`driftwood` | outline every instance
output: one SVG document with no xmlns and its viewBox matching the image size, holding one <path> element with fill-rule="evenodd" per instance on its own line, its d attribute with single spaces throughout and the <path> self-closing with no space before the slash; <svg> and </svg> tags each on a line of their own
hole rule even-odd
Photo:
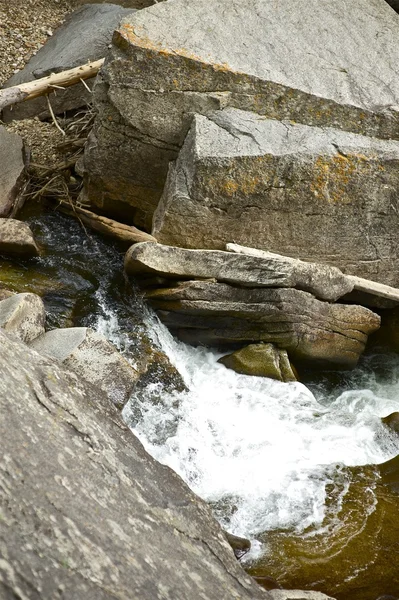
<svg viewBox="0 0 399 600">
<path fill-rule="evenodd" d="M 73 85 L 96 75 L 104 62 L 104 58 L 58 73 L 54 73 L 48 76 L 32 81 L 20 84 L 17 86 L 6 88 L 0 90 L 0 111 L 8 106 L 19 102 L 28 100 L 54 92 L 56 89 L 63 88 Z"/>
<path fill-rule="evenodd" d="M 86 209 L 61 201 L 60 206 L 63 211 L 79 219 L 83 224 L 96 231 L 106 236 L 111 237 L 121 242 L 131 245 L 140 242 L 156 242 L 157 240 L 151 235 L 136 228 L 96 214 Z"/>
<path fill-rule="evenodd" d="M 399 303 L 399 289 L 383 284 L 355 276 L 343 274 L 345 278 L 352 286 L 353 290 Z M 226 245 L 226 250 L 237 253 L 265 258 L 269 257 L 280 258 L 282 263 L 289 263 L 296 266 L 303 265 L 308 265 L 313 263 L 306 263 L 303 261 L 289 257 L 279 255 L 235 244 L 230 243 Z"/>
</svg>

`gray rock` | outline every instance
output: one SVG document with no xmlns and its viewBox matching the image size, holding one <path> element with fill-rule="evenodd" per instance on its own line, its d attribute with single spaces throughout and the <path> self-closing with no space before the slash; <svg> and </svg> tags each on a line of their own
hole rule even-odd
<svg viewBox="0 0 399 600">
<path fill-rule="evenodd" d="M 333 127 L 370 136 L 398 139 L 399 82 L 396 67 L 399 62 L 399 20 L 384 0 L 369 0 L 365 11 L 364 0 L 324 0 L 299 0 L 292 2 L 269 0 L 176 0 L 155 5 L 126 18 L 113 36 L 113 49 L 94 93 L 99 115 L 85 152 L 85 199 L 105 211 L 133 216 L 137 225 L 150 227 L 152 214 L 162 193 L 169 161 L 176 158 L 195 113 L 207 115 L 218 109 L 232 107 L 255 112 L 274 119 L 287 119 L 308 125 Z"/>
<path fill-rule="evenodd" d="M 64 329 L 57 329 L 47 332 L 33 342 L 32 347 L 38 352 L 61 362 L 67 367 L 94 385 L 99 387 L 118 408 L 122 408 L 129 398 L 139 377 L 139 373 L 133 368 L 111 343 L 98 333 L 86 327 L 73 327 Z"/>
<path fill-rule="evenodd" d="M 6 128 L 0 125 L 0 217 L 7 217 L 12 213 L 13 208 L 20 196 L 27 178 L 26 168 L 28 160 L 27 154 L 22 139 L 17 135 L 6 130 Z"/>
<path fill-rule="evenodd" d="M 197 115 L 175 166 L 171 167 L 162 199 L 154 215 L 153 234 L 160 243 L 191 248 L 208 248 L 223 249 L 229 241 L 286 255 L 334 265 L 349 273 L 399 286 L 399 258 L 397 250 L 397 232 L 399 225 L 399 142 L 375 139 L 329 128 L 311 127 L 268 119 L 252 113 L 231 109 L 215 113 L 209 118 Z"/>
<path fill-rule="evenodd" d="M 254 376 L 262 377 L 266 377 L 284 382 L 293 382 L 298 380 L 290 363 L 287 352 L 276 347 L 272 344 L 251 344 L 230 354 L 221 357 L 218 362 L 238 373 Z"/>
<path fill-rule="evenodd" d="M 148 600 L 202 598 L 209 600 L 257 600 L 272 598 L 267 592 L 263 592 L 238 564 L 222 530 L 212 517 L 209 507 L 193 493 L 174 472 L 152 459 L 125 425 L 104 394 L 61 366 L 0 332 L 0 435 L 2 450 L 0 461 L 0 498 L 2 509 L 0 524 L 0 597 L 51 600 L 61 595 L 64 599 L 127 600 L 135 599 Z"/>
<path fill-rule="evenodd" d="M 30 81 L 79 66 L 89 61 L 98 60 L 106 55 L 111 41 L 113 31 L 117 26 L 122 18 L 134 11 L 120 7 L 113 4 L 106 3 L 84 6 L 73 12 L 29 61 L 23 69 L 14 75 L 2 87 L 9 87 Z M 50 96 L 51 105 L 55 114 L 83 106 L 91 102 L 93 98 L 82 83 L 69 87 L 65 91 L 59 90 Z M 46 99 L 42 97 L 15 105 L 11 108 L 4 109 L 2 119 L 6 122 L 16 119 L 25 119 L 38 115 L 41 119 L 49 116 L 47 103 Z M 91 88 L 95 78 L 85 81 Z"/>
<path fill-rule="evenodd" d="M 39 249 L 35 241 L 30 227 L 25 223 L 16 219 L 4 218 L 0 218 L 0 254 L 13 256 L 30 257 L 39 255 Z"/>
<path fill-rule="evenodd" d="M 26 343 L 32 342 L 36 338 L 44 333 L 45 320 L 46 316 L 44 305 L 40 297 L 35 294 L 29 293 L 14 294 L 0 301 L 0 328 L 1 328 L 17 337 Z"/>
<path fill-rule="evenodd" d="M 187 278 L 200 278 L 204 279 L 213 278 L 218 281 L 253 287 L 292 287 L 307 291 L 324 300 L 334 301 L 352 290 L 353 286 L 338 269 L 324 265 L 309 264 L 298 261 L 289 261 L 278 255 L 270 254 L 266 257 L 253 256 L 246 254 L 237 254 L 221 251 L 186 249 L 174 247 L 153 243 L 140 243 L 132 246 L 125 255 L 125 270 L 129 275 L 146 274 L 150 273 L 176 279 Z"/>
<path fill-rule="evenodd" d="M 222 283 L 202 282 L 187 282 L 174 288 L 146 292 L 146 298 L 164 323 L 181 339 L 189 343 L 231 347 L 258 342 L 272 343 L 287 351 L 290 358 L 295 363 L 319 364 L 322 368 L 353 368 L 364 350 L 368 335 L 379 328 L 380 317 L 364 307 L 353 305 L 332 304 L 319 301 L 308 293 L 294 289 L 274 288 L 237 288 Z"/>
</svg>

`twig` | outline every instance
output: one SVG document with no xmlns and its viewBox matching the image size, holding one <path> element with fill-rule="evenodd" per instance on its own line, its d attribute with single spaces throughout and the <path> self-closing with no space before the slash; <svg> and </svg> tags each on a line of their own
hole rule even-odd
<svg viewBox="0 0 399 600">
<path fill-rule="evenodd" d="M 66 134 L 65 131 L 61 128 L 57 121 L 55 116 L 50 102 L 49 96 L 47 93 L 46 97 L 49 111 L 51 115 L 53 121 L 58 130 L 60 131 L 63 136 L 67 135 Z"/>
</svg>

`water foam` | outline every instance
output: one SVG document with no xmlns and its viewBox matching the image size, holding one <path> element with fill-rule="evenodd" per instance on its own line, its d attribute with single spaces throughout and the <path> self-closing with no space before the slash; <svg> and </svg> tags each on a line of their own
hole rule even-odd
<svg viewBox="0 0 399 600">
<path fill-rule="evenodd" d="M 381 424 L 380 417 L 399 409 L 399 385 L 396 381 L 388 386 L 374 382 L 371 389 L 346 390 L 333 400 L 318 392 L 317 397 L 301 383 L 281 383 L 269 379 L 239 375 L 217 363 L 220 354 L 203 348 L 193 348 L 174 340 L 167 330 L 153 318 L 149 328 L 183 377 L 190 391 L 170 396 L 164 394 L 163 403 L 151 402 L 152 393 L 159 397 L 160 389 L 147 390 L 144 398 L 133 397 L 124 410 L 124 417 L 152 455 L 178 472 L 196 493 L 214 505 L 216 513 L 226 528 L 238 535 L 253 537 L 269 529 L 293 527 L 300 531 L 313 524 L 321 524 L 325 515 L 327 486 L 335 485 L 336 472 L 343 464 L 351 466 L 383 462 L 399 453 L 399 441 Z M 136 407 L 140 403 L 140 418 L 137 422 Z"/>
</svg>

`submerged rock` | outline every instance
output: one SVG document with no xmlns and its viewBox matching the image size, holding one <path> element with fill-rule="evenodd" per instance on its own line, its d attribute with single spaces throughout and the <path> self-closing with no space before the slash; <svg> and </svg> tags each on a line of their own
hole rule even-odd
<svg viewBox="0 0 399 600">
<path fill-rule="evenodd" d="M 162 198 L 154 215 L 152 233 L 160 243 L 189 248 L 207 248 L 222 249 L 231 241 L 282 254 L 337 266 L 345 272 L 399 286 L 399 259 L 397 255 L 398 204 L 399 170 L 399 142 L 375 139 L 329 128 L 310 127 L 298 124 L 268 119 L 253 113 L 230 109 L 216 112 L 206 117 L 197 114 L 176 163 L 171 166 Z"/>
<path fill-rule="evenodd" d="M 28 156 L 22 138 L 15 134 L 7 131 L 6 128 L 0 125 L 0 217 L 6 217 L 11 214 L 20 197 L 27 179 L 27 173 L 26 168 L 28 161 Z"/>
<path fill-rule="evenodd" d="M 297 0 L 293 2 L 270 0 L 176 0 L 157 4 L 125 18 L 114 34 L 111 53 L 95 88 L 95 101 L 99 114 L 86 148 L 84 163 L 86 200 L 108 213 L 131 215 L 138 226 L 151 227 L 151 220 L 165 183 L 169 161 L 176 158 L 195 113 L 208 116 L 215 111 L 229 107 L 255 112 L 267 117 L 321 127 L 331 127 L 375 137 L 399 139 L 397 114 L 399 103 L 399 86 L 395 65 L 399 63 L 399 23 L 384 0 L 374 0 L 365 8 L 363 0 L 325 0 Z M 374 68 L 370 69 L 370 55 Z"/>
<path fill-rule="evenodd" d="M 129 398 L 139 377 L 137 372 L 118 351 L 115 347 L 102 336 L 89 328 L 83 327 L 72 327 L 64 329 L 57 329 L 47 332 L 33 342 L 32 347 L 38 352 L 62 362 L 66 367 L 72 370 L 87 381 L 99 387 L 118 408 L 122 408 Z"/>
<path fill-rule="evenodd" d="M 384 595 L 399 596 L 399 578 L 397 542 L 399 532 L 397 517 L 399 506 L 399 463 L 398 457 L 379 466 L 341 467 L 326 484 L 326 507 L 324 521 L 317 526 L 310 526 L 302 533 L 289 530 L 265 532 L 261 537 L 267 545 L 268 552 L 248 570 L 255 575 L 260 575 L 264 572 L 276 578 L 284 587 L 318 589 L 341 600 L 348 598 L 352 600 L 373 600 Z M 306 597 L 299 594 L 298 598 Z"/>
<path fill-rule="evenodd" d="M 307 291 L 324 300 L 334 301 L 353 289 L 353 285 L 340 270 L 326 265 L 310 264 L 300 261 L 290 261 L 281 256 L 273 254 L 264 257 L 220 251 L 185 249 L 154 243 L 137 243 L 129 249 L 125 257 L 125 271 L 130 275 L 141 275 L 152 274 L 174 279 L 210 279 L 246 287 L 271 287 L 296 288 Z"/>
<path fill-rule="evenodd" d="M 30 228 L 26 223 L 15 219 L 0 218 L 0 253 L 7 256 L 30 257 L 39 255 L 39 249 L 36 243 Z"/>
<path fill-rule="evenodd" d="M 270 598 L 241 568 L 208 506 L 192 492 L 172 470 L 151 458 L 137 439 L 126 426 L 103 392 L 87 383 L 67 369 L 0 331 L 0 435 L 2 451 L 0 459 L 0 498 L 2 509 L 0 524 L 0 598 L 38 598 L 52 600 L 61 594 L 64 598 L 105 600 L 138 598 L 142 600 L 204 598 L 208 600 L 261 600 Z"/>
<path fill-rule="evenodd" d="M 0 301 L 0 328 L 1 328 L 17 337 L 26 343 L 30 343 L 38 337 L 44 334 L 44 330 L 46 314 L 42 299 L 38 295 L 30 293 L 25 293 L 13 294 L 11 291 L 11 295 Z"/>
<path fill-rule="evenodd" d="M 134 11 L 119 7 L 111 3 L 104 3 L 84 6 L 69 15 L 65 21 L 28 62 L 24 68 L 14 75 L 5 83 L 3 87 L 9 87 L 44 77 L 54 73 L 61 72 L 104 57 L 107 53 L 113 31 L 122 18 Z M 83 106 L 92 102 L 91 94 L 81 82 L 63 90 L 58 90 L 50 96 L 51 107 L 56 114 Z M 14 119 L 22 119 L 31 118 L 37 115 L 42 118 L 49 116 L 47 100 L 43 96 L 27 102 L 23 102 L 3 110 L 3 121 L 8 122 Z M 86 85 L 92 87 L 95 78 L 85 81 Z"/>
<path fill-rule="evenodd" d="M 242 374 L 263 377 L 267 377 L 284 382 L 292 382 L 297 380 L 294 370 L 290 362 L 286 351 L 278 349 L 272 344 L 252 344 L 219 359 L 218 362 L 235 371 Z"/>
</svg>

